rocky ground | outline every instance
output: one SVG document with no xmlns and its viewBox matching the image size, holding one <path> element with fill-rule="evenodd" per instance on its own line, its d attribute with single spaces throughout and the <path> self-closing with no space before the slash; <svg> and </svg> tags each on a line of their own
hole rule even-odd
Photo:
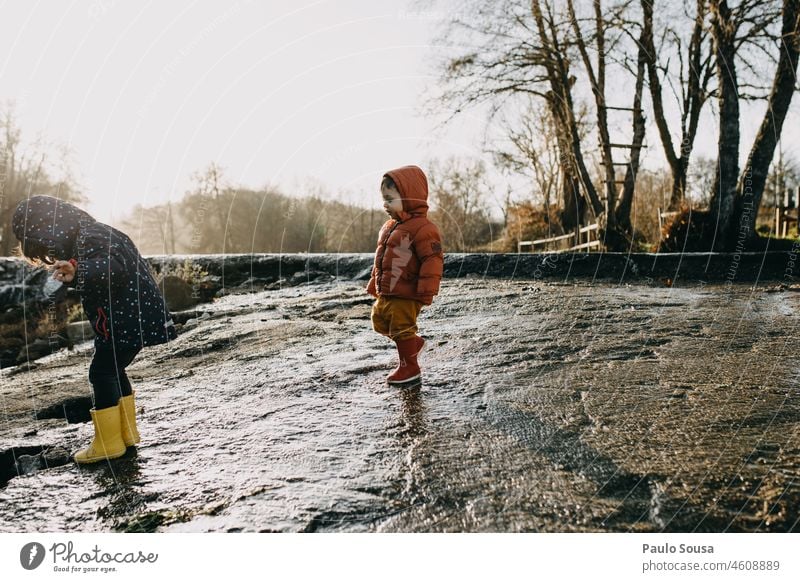
<svg viewBox="0 0 800 582">
<path fill-rule="evenodd" d="M 575 283 L 473 278 L 447 280 L 436 303 L 422 313 L 421 327 L 430 347 L 423 355 L 424 383 L 413 390 L 391 387 L 383 382 L 395 359 L 388 341 L 371 331 L 363 282 L 331 281 L 225 297 L 200 307 L 173 344 L 146 349 L 128 370 L 137 391 L 142 443 L 121 459 L 88 467 L 73 464 L 68 454 L 90 440 L 88 369 L 92 348 L 89 342 L 26 365 L 4 369 L 0 382 L 0 531 L 549 531 L 791 531 L 800 528 L 800 384 L 795 356 L 800 296 L 789 289 L 755 289 L 750 285 L 694 285 Z"/>
</svg>

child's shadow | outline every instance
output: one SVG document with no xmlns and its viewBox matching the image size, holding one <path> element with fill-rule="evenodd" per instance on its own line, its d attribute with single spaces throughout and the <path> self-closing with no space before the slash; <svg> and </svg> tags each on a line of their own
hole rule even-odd
<svg viewBox="0 0 800 582">
<path fill-rule="evenodd" d="M 426 409 L 421 394 L 421 383 L 403 389 L 400 393 L 402 404 L 402 415 L 401 419 L 403 425 L 402 436 L 414 439 L 424 436 L 427 432 Z"/>
<path fill-rule="evenodd" d="M 130 448 L 123 457 L 112 461 L 99 463 L 91 473 L 99 487 L 98 497 L 105 496 L 108 501 L 107 505 L 98 509 L 97 514 L 99 518 L 112 522 L 115 529 L 121 524 L 126 523 L 130 517 L 142 513 L 146 508 L 146 500 L 140 489 L 142 482 L 142 476 L 137 452 L 135 448 Z"/>
</svg>

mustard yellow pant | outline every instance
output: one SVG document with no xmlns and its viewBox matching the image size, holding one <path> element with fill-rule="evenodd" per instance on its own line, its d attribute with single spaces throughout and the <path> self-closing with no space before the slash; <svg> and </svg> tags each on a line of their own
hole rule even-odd
<svg viewBox="0 0 800 582">
<path fill-rule="evenodd" d="M 419 301 L 404 298 L 379 296 L 373 306 L 371 313 L 371 320 L 375 331 L 390 338 L 394 341 L 408 339 L 415 336 L 418 330 L 416 320 L 423 306 Z"/>
</svg>

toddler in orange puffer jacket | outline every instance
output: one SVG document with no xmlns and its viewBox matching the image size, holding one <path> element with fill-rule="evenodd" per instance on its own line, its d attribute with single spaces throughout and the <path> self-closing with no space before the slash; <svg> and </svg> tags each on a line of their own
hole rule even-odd
<svg viewBox="0 0 800 582">
<path fill-rule="evenodd" d="M 425 174 L 417 166 L 407 166 L 387 172 L 383 177 L 381 184 L 384 208 L 391 218 L 381 227 L 372 274 L 366 291 L 377 298 L 372 308 L 371 317 L 374 330 L 396 342 L 399 359 L 398 367 L 386 378 L 389 384 L 406 385 L 419 382 L 422 376 L 416 357 L 426 342 L 417 334 L 417 318 L 423 306 L 432 304 L 433 296 L 438 293 L 443 270 L 443 254 L 441 236 L 437 227 L 427 217 L 428 184 Z"/>
</svg>

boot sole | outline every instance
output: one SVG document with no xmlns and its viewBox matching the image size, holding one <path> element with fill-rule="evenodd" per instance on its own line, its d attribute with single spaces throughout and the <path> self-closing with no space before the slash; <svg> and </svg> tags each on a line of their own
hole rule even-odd
<svg viewBox="0 0 800 582">
<path fill-rule="evenodd" d="M 402 385 L 421 380 L 421 373 L 417 375 L 407 379 L 401 381 L 397 380 L 387 380 L 387 383 L 391 385 Z"/>
<path fill-rule="evenodd" d="M 103 461 L 116 459 L 124 456 L 127 451 L 127 449 L 120 453 L 116 453 L 112 455 L 108 456 L 98 457 L 93 457 L 89 459 L 78 460 L 74 455 L 73 458 L 74 462 L 81 464 L 92 464 Z"/>
</svg>

